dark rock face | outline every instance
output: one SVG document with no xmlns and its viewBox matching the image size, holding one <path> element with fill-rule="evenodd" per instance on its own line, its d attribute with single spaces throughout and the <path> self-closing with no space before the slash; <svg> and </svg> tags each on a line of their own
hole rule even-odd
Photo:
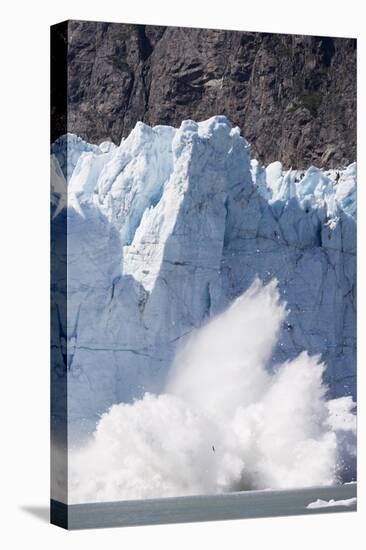
<svg viewBox="0 0 366 550">
<path fill-rule="evenodd" d="M 183 119 L 202 120 L 217 114 L 223 114 L 242 128 L 245 136 L 252 145 L 253 155 L 265 164 L 280 159 L 286 167 L 306 167 L 312 164 L 322 167 L 337 167 L 356 160 L 356 40 L 352 39 L 151 26 L 70 21 L 68 25 L 68 130 L 91 142 L 98 143 L 107 139 L 119 143 L 122 136 L 127 136 L 139 119 L 151 125 L 166 124 L 179 126 Z"/>
</svg>

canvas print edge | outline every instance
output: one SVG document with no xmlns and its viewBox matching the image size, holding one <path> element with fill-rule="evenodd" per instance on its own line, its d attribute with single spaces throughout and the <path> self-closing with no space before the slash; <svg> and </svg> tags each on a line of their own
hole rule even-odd
<svg viewBox="0 0 366 550">
<path fill-rule="evenodd" d="M 247 495 L 228 494 L 216 496 L 197 496 L 123 502 L 65 505 L 55 500 L 51 500 L 51 510 L 52 522 L 64 527 L 73 528 L 95 527 L 185 521 L 202 521 L 212 519 L 233 519 L 239 517 L 265 516 L 265 501 L 268 495 L 253 492 Z M 58 132 L 63 129 L 62 133 L 67 134 L 67 26 L 68 22 L 52 27 L 51 32 L 52 48 L 51 95 L 51 126 Z M 68 474 L 68 465 L 67 452 L 68 444 L 67 421 L 67 376 L 63 377 L 57 376 L 57 381 L 51 384 L 52 400 L 59 408 L 62 401 L 65 412 L 64 427 L 60 430 L 59 424 L 52 432 L 52 437 L 56 432 L 65 454 L 52 458 L 52 465 L 61 460 L 66 481 Z M 276 505 L 278 514 L 272 510 L 268 515 L 288 515 L 302 513 L 291 505 L 286 508 L 286 491 L 278 491 Z M 57 242 L 63 249 L 62 254 L 67 254 L 67 218 L 58 217 L 57 226 L 53 221 L 51 229 L 57 232 L 58 236 L 63 233 L 66 239 Z M 57 286 L 65 284 L 65 298 L 67 294 L 67 264 L 61 265 L 52 265 L 52 279 L 56 278 Z M 356 497 L 356 484 L 350 484 L 342 487 L 342 495 L 348 500 Z M 322 513 L 332 511 L 348 511 L 356 507 L 351 508 L 309 509 L 309 513 Z M 324 488 L 319 493 L 319 498 L 330 501 L 333 494 Z M 60 323 L 67 325 L 67 299 L 63 308 L 64 321 Z M 259 499 L 256 506 L 249 502 L 255 498 Z M 169 517 L 166 517 L 165 506 L 169 506 Z M 227 513 L 220 508 L 225 501 Z M 230 510 L 230 501 L 235 502 Z M 335 500 L 340 500 L 338 492 Z M 65 197 L 66 205 L 69 198 Z"/>
</svg>

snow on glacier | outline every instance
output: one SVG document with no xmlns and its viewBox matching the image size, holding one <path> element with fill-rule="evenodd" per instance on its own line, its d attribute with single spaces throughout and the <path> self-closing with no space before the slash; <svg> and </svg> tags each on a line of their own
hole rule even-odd
<svg viewBox="0 0 366 550">
<path fill-rule="evenodd" d="M 164 387 L 178 346 L 196 329 L 226 308 L 258 278 L 265 283 L 277 278 L 280 296 L 286 303 L 288 313 L 281 325 L 268 367 L 293 359 L 305 350 L 311 355 L 319 354 L 326 365 L 324 377 L 331 398 L 355 394 L 355 200 L 356 164 L 340 170 L 323 171 L 316 169 L 283 171 L 280 162 L 264 168 L 250 158 L 250 146 L 224 116 L 217 116 L 203 122 L 184 121 L 178 129 L 165 126 L 150 127 L 140 122 L 118 148 L 111 144 L 92 145 L 69 133 L 52 145 L 52 208 L 55 221 L 67 211 L 68 229 L 68 329 L 61 327 L 62 338 L 55 337 L 55 352 L 62 361 L 63 337 L 68 340 L 68 406 L 71 434 L 92 432 L 98 419 L 112 404 L 143 398 L 144 392 L 160 393 Z"/>
</svg>

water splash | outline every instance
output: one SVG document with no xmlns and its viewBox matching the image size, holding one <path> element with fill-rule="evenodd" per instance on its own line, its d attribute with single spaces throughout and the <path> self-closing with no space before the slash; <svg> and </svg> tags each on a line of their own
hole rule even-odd
<svg viewBox="0 0 366 550">
<path fill-rule="evenodd" d="M 351 398 L 326 401 L 327 388 L 323 382 L 324 365 L 318 357 L 310 357 L 305 351 L 292 361 L 279 365 L 272 372 L 267 369 L 282 324 L 286 316 L 285 304 L 281 303 L 276 280 L 265 286 L 258 280 L 227 309 L 193 334 L 178 351 L 163 395 L 148 394 L 131 404 L 116 404 L 103 415 L 90 442 L 82 448 L 71 450 L 69 454 L 69 503 L 221 493 L 236 490 L 293 488 L 317 485 L 330 485 L 340 482 L 345 470 L 354 472 L 356 427 Z"/>
</svg>

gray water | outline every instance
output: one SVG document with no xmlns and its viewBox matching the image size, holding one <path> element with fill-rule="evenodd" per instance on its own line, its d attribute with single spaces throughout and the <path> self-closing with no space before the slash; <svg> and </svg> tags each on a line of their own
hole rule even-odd
<svg viewBox="0 0 366 550">
<path fill-rule="evenodd" d="M 356 504 L 349 506 L 336 506 L 314 509 L 307 509 L 308 504 L 318 499 L 327 500 L 345 500 L 356 496 L 357 490 L 357 484 L 350 484 L 342 486 L 326 487 L 317 487 L 293 490 L 269 491 L 253 491 L 210 496 L 198 496 L 132 501 L 79 504 L 66 506 L 55 501 L 51 501 L 51 510 L 53 514 L 53 523 L 72 529 L 92 528 L 171 523 L 209 521 L 231 519 L 298 515 L 303 514 L 356 511 Z"/>
</svg>

